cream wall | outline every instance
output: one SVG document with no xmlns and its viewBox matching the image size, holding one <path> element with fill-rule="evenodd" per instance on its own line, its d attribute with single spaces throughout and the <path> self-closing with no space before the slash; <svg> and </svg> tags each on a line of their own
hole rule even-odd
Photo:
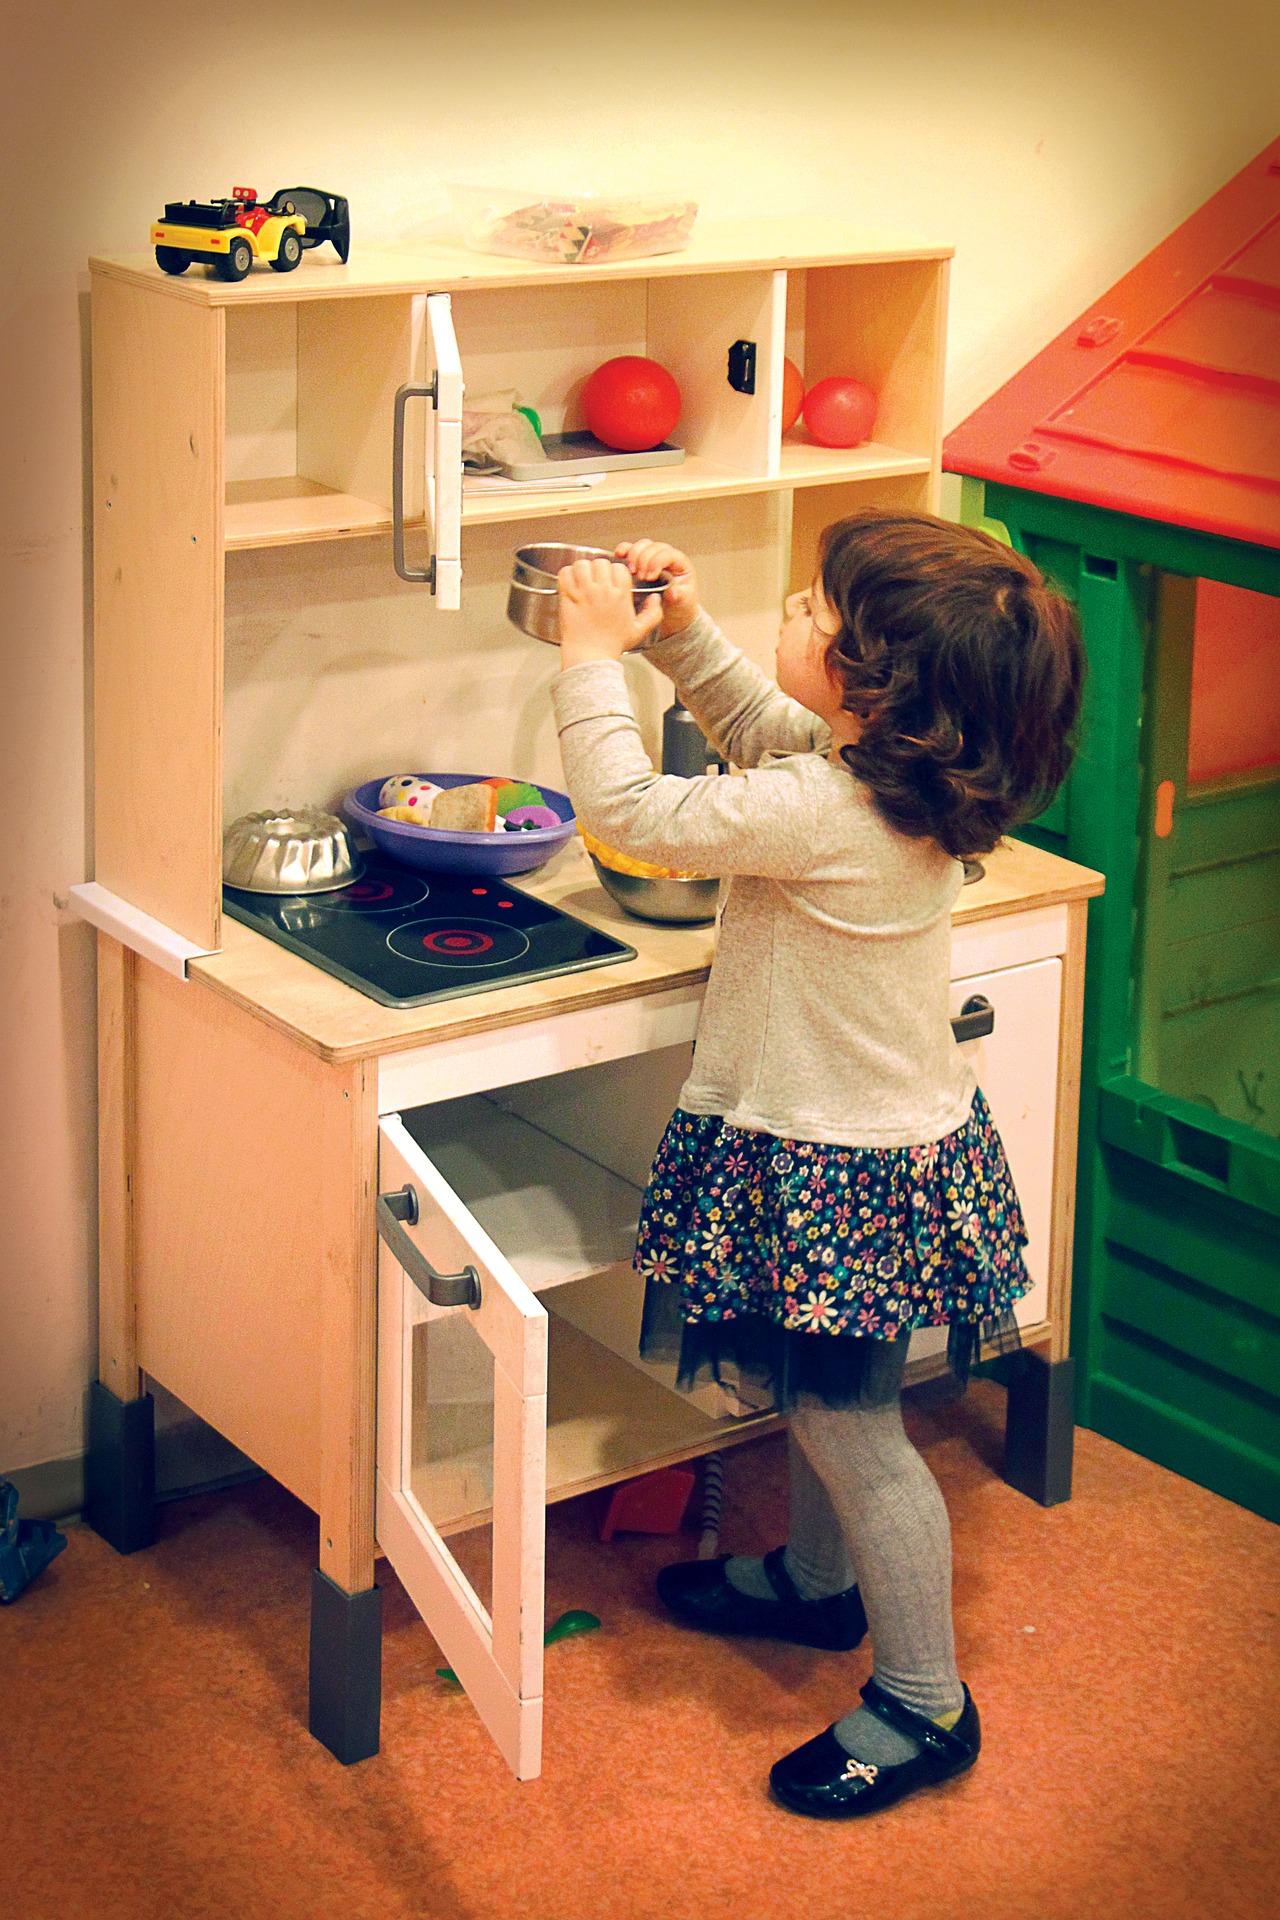
<svg viewBox="0 0 1280 1920">
<path fill-rule="evenodd" d="M 76 1454 L 94 1343 L 93 966 L 90 936 L 63 907 L 67 886 L 93 872 L 84 717 L 92 686 L 85 514 L 86 254 L 140 249 L 163 199 L 310 180 L 348 194 L 358 243 L 394 237 L 430 214 L 445 179 L 679 186 L 696 193 L 707 217 L 823 210 L 956 243 L 947 416 L 953 422 L 1275 135 L 1280 17 L 1271 0 L 1192 8 L 1175 0 L 930 4 L 928 0 L 691 0 L 670 4 L 386 3 L 91 5 L 82 0 L 10 4 L 0 47 L 0 144 L 5 182 L 0 314 L 0 1010 L 0 1472 Z M 434 664 L 445 702 L 459 703 L 462 669 L 443 652 Z M 524 685 L 536 669 L 501 656 Z"/>
</svg>

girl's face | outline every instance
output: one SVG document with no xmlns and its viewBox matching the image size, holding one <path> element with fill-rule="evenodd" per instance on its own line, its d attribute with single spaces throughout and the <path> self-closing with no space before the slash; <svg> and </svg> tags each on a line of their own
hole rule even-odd
<svg viewBox="0 0 1280 1920">
<path fill-rule="evenodd" d="M 816 581 L 810 588 L 792 594 L 786 599 L 776 656 L 776 681 L 782 691 L 832 726 L 852 716 L 842 715 L 842 685 L 839 677 L 828 672 L 825 662 L 827 650 L 839 631 L 840 621 L 823 596 L 820 582 Z"/>
</svg>

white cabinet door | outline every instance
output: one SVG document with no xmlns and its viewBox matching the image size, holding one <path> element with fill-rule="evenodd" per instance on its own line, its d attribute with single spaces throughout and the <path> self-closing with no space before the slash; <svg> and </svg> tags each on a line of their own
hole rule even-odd
<svg viewBox="0 0 1280 1920">
<path fill-rule="evenodd" d="M 1044 1321 L 1048 1311 L 1048 1265 L 1052 1210 L 1057 1068 L 1062 972 L 1061 960 L 1052 958 L 952 982 L 952 1017 L 972 998 L 979 995 L 990 1001 L 994 1016 L 991 1034 L 968 1043 L 966 1048 L 1004 1146 L 1030 1238 L 1024 1256 L 1035 1285 L 1016 1307 L 1016 1318 L 1024 1327 Z"/>
<path fill-rule="evenodd" d="M 514 1773 L 522 1780 L 538 1776 L 541 1756 L 546 1464 L 547 1316 L 544 1309 L 405 1129 L 398 1115 L 380 1121 L 376 1533 L 382 1548 Z M 482 1474 L 490 1485 L 492 1509 L 491 1603 L 488 1609 L 431 1520 L 431 1466 L 444 1458 L 451 1472 Z M 457 1283 L 469 1268 L 478 1284 L 479 1305 L 434 1306 L 423 1294 L 429 1268 Z M 448 1383 L 444 1395 L 432 1388 L 436 1376 Z"/>
<path fill-rule="evenodd" d="M 1041 1323 L 1048 1313 L 1048 1269 L 1052 1203 L 1058 1045 L 1063 962 L 1056 957 L 952 980 L 950 1010 L 953 1020 L 972 999 L 985 998 L 992 1010 L 991 1032 L 963 1044 L 1000 1134 L 1030 1236 L 1024 1259 L 1035 1284 L 1018 1304 L 1014 1314 L 1021 1327 Z M 924 1359 L 946 1348 L 947 1329 L 922 1329 L 912 1337 L 911 1359 Z"/>
<path fill-rule="evenodd" d="M 393 460 L 393 537 L 395 568 L 401 579 L 429 585 L 441 610 L 460 609 L 462 472 L 461 452 L 463 376 L 448 294 L 414 296 L 411 307 L 411 363 L 424 369 L 422 382 L 401 387 L 396 394 Z M 431 541 L 431 559 L 424 569 L 407 565 L 404 540 L 405 510 L 406 406 L 413 400 L 429 400 L 422 493 L 426 528 Z"/>
</svg>

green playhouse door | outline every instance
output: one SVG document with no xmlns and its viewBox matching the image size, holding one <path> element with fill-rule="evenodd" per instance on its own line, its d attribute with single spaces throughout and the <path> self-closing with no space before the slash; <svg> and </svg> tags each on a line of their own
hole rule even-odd
<svg viewBox="0 0 1280 1920">
<path fill-rule="evenodd" d="M 1078 601 L 1090 661 L 1080 756 L 1066 789 L 1025 836 L 1106 873 L 1107 894 L 1090 905 L 1073 1319 L 1080 1422 L 1269 1517 L 1280 1520 L 1280 766 L 1248 738 L 1273 727 L 1280 681 L 1280 606 L 1277 555 L 1106 512 L 988 485 L 985 510 L 1007 524 L 1014 541 Z M 1243 587 L 1242 606 L 1260 602 L 1263 632 L 1250 679 L 1238 628 L 1229 632 L 1226 656 L 1237 678 L 1219 687 L 1219 733 L 1265 764 L 1206 773 L 1202 690 L 1192 684 L 1208 653 L 1199 617 Z"/>
<path fill-rule="evenodd" d="M 1280 877 L 1280 780 L 1274 767 L 1196 781 L 1189 762 L 1197 607 L 1205 582 L 1159 572 L 1152 577 L 1141 747 L 1132 980 L 1130 1071 L 1100 1080 L 1097 1113 L 1102 1208 L 1096 1236 L 1097 1286 L 1089 1422 L 1116 1439 L 1274 1518 L 1280 1518 Z"/>
</svg>

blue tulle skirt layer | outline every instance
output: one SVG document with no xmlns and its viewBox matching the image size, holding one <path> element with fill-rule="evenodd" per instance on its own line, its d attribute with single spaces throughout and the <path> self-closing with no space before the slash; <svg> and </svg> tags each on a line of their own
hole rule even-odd
<svg viewBox="0 0 1280 1920">
<path fill-rule="evenodd" d="M 635 1263 L 647 1286 L 641 1349 L 646 1358 L 677 1361 L 682 1386 L 713 1377 L 735 1385 L 753 1401 L 787 1407 L 809 1399 L 846 1406 L 862 1397 L 870 1351 L 919 1327 L 948 1326 L 948 1359 L 958 1378 L 964 1379 L 981 1344 L 1005 1350 L 1018 1344 L 1013 1306 L 1033 1285 L 1022 1257 L 1027 1235 L 1004 1150 L 980 1091 L 965 1124 L 937 1142 L 903 1148 L 860 1148 L 780 1138 L 677 1109 L 658 1149 L 642 1208 Z"/>
</svg>

